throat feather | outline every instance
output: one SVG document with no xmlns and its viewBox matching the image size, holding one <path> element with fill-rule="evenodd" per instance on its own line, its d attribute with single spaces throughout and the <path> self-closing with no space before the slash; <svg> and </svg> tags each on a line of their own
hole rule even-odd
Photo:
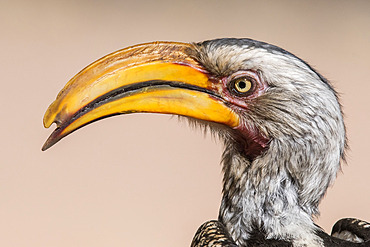
<svg viewBox="0 0 370 247">
<path fill-rule="evenodd" d="M 316 227 L 313 222 L 311 213 L 301 206 L 297 186 L 291 178 L 289 174 L 285 169 L 277 167 L 272 164 L 273 159 L 265 158 L 269 151 L 251 161 L 240 155 L 231 149 L 224 154 L 224 169 L 225 175 L 224 180 L 223 197 L 219 215 L 219 219 L 226 227 L 239 246 L 246 246 L 248 241 L 257 233 L 264 236 L 267 239 L 273 239 L 297 242 L 294 246 L 304 246 L 305 243 L 317 243 L 310 246 L 321 246 L 321 241 L 315 234 Z M 298 244 L 302 241 L 302 245 Z"/>
</svg>

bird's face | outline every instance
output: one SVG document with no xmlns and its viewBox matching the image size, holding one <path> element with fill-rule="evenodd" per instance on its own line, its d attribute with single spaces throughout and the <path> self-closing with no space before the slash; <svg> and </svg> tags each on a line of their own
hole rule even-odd
<svg viewBox="0 0 370 247">
<path fill-rule="evenodd" d="M 47 149 L 68 134 L 81 127 L 97 120 L 113 115 L 140 112 L 150 112 L 181 115 L 226 127 L 227 136 L 231 138 L 241 154 L 252 160 L 271 150 L 276 153 L 280 151 L 294 153 L 303 148 L 309 154 L 298 154 L 292 158 L 303 164 L 312 150 L 318 156 L 329 148 L 332 155 L 324 159 L 333 159 L 333 164 L 329 168 L 316 165 L 316 169 L 331 169 L 330 182 L 335 175 L 345 143 L 345 134 L 341 111 L 335 92 L 330 86 L 328 82 L 303 61 L 291 54 L 275 46 L 247 39 L 220 39 L 194 44 L 167 42 L 157 42 L 134 46 L 115 52 L 100 59 L 88 66 L 71 79 L 48 109 L 44 117 L 44 126 L 49 127 L 54 121 L 58 126 L 46 142 L 43 149 Z M 302 169 L 288 168 L 299 177 Z M 314 162 L 320 163 L 319 157 Z"/>
<path fill-rule="evenodd" d="M 273 139 L 285 136 L 301 136 L 302 132 L 314 131 L 317 117 L 328 118 L 323 121 L 337 121 L 339 125 L 342 124 L 342 117 L 335 91 L 331 87 L 328 82 L 303 61 L 291 54 L 275 46 L 249 40 L 227 40 L 221 40 L 207 41 L 199 45 L 199 59 L 202 65 L 212 74 L 217 76 L 222 85 L 222 89 L 217 92 L 230 104 L 234 111 L 238 113 L 243 126 L 248 130 L 248 125 L 254 125 L 263 136 Z M 247 93 L 240 93 L 237 88 L 241 86 L 237 83 L 244 85 L 243 80 L 249 81 Z"/>
</svg>

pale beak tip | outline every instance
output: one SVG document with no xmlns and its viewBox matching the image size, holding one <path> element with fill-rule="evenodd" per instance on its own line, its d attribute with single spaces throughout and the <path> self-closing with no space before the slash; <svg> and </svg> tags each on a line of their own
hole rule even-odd
<svg viewBox="0 0 370 247">
<path fill-rule="evenodd" d="M 45 142 L 41 149 L 43 151 L 45 151 L 51 147 L 55 144 L 61 139 L 65 136 L 63 135 L 61 135 L 62 129 L 60 128 L 56 128 L 48 138 Z"/>
<path fill-rule="evenodd" d="M 45 142 L 41 149 L 41 151 L 45 151 L 49 148 L 46 144 L 46 142 Z"/>
<path fill-rule="evenodd" d="M 42 147 L 41 150 L 44 151 L 45 151 L 55 144 L 57 142 L 53 142 L 51 139 L 51 135 L 46 141 Z"/>
</svg>

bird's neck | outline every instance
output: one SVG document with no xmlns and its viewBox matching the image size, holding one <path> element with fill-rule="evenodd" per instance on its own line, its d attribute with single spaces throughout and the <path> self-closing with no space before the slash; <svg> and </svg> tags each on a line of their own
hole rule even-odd
<svg viewBox="0 0 370 247">
<path fill-rule="evenodd" d="M 263 155 L 255 159 L 251 162 L 232 150 L 224 153 L 224 180 L 223 197 L 220 212 L 219 219 L 226 227 L 233 238 L 239 246 L 247 246 L 247 241 L 255 235 L 262 235 L 267 239 L 285 240 L 293 243 L 294 246 L 322 246 L 322 240 L 314 233 L 317 229 L 313 222 L 312 217 L 317 211 L 317 204 L 321 197 L 320 192 L 308 192 L 316 195 L 319 199 L 311 198 L 307 201 L 300 193 L 302 192 L 299 184 L 295 178 L 292 178 L 292 172 L 286 168 L 286 164 L 282 165 L 281 163 L 287 163 L 292 161 L 285 161 L 273 150 L 276 143 L 272 143 L 267 152 Z"/>
</svg>

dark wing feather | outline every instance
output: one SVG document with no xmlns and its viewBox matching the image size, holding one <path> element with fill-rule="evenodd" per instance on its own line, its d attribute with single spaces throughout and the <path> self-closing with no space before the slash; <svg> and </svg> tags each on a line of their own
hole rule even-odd
<svg viewBox="0 0 370 247">
<path fill-rule="evenodd" d="M 216 220 L 212 220 L 205 223 L 200 226 L 195 235 L 192 241 L 191 246 L 192 247 L 215 247 L 213 246 L 222 247 L 237 247 L 236 243 L 233 240 L 222 223 Z"/>
<path fill-rule="evenodd" d="M 335 222 L 337 223 L 333 226 L 331 235 L 348 241 L 357 242 L 368 242 L 368 243 L 370 247 L 370 223 L 358 219 L 350 218 L 345 218 Z"/>
</svg>

